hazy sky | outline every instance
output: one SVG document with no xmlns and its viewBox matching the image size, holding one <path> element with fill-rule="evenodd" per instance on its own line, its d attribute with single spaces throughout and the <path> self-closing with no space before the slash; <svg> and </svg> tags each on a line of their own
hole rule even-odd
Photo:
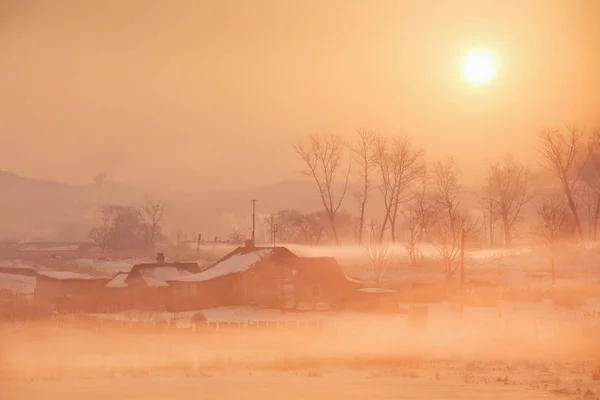
<svg viewBox="0 0 600 400">
<path fill-rule="evenodd" d="M 458 157 L 467 178 L 480 176 L 486 158 L 510 151 L 524 157 L 534 155 L 534 135 L 541 126 L 574 122 L 600 124 L 600 0 L 363 0 L 189 0 L 50 0 L 44 1 L 0 0 L 0 168 L 27 176 L 85 183 L 102 170 L 115 180 L 165 187 L 225 188 L 238 185 L 249 186 L 297 176 L 299 166 L 289 144 L 309 133 L 336 132 L 350 136 L 358 126 L 367 126 L 388 134 L 410 134 L 435 157 L 448 153 Z M 500 64 L 497 78 L 485 87 L 473 87 L 460 78 L 459 59 L 472 47 L 486 47 L 498 54 Z"/>
</svg>

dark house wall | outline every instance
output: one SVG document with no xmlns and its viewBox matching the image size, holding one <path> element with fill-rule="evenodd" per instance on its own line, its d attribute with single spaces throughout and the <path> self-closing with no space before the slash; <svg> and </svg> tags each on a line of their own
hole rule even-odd
<svg viewBox="0 0 600 400">
<path fill-rule="evenodd" d="M 341 267 L 335 258 L 325 257 L 313 258 L 300 258 L 291 266 L 295 272 L 293 280 L 294 292 L 294 300 L 297 308 L 316 308 L 317 304 L 322 303 L 326 304 L 331 308 L 335 309 L 344 307 L 347 301 L 360 286 L 360 284 L 350 282 L 345 276 Z"/>
<path fill-rule="evenodd" d="M 145 309 L 162 311 L 174 309 L 173 302 L 174 301 L 173 290 L 169 285 L 165 283 L 166 286 L 149 286 L 145 280 L 143 274 L 150 269 L 159 269 L 163 267 L 173 268 L 173 267 L 193 273 L 199 273 L 200 269 L 197 263 L 168 263 L 161 262 L 157 263 L 138 264 L 133 267 L 125 279 L 126 287 L 118 288 L 105 288 L 103 298 L 103 310 L 107 312 L 113 312 L 131 309 Z"/>
<path fill-rule="evenodd" d="M 92 279 L 57 279 L 38 275 L 36 278 L 36 288 L 34 298 L 36 302 L 54 307 L 60 311 L 64 309 L 71 311 L 97 311 L 103 297 L 104 287 L 109 280 L 104 278 Z"/>
<path fill-rule="evenodd" d="M 223 306 L 254 306 L 274 308 L 317 308 L 318 303 L 326 303 L 331 308 L 341 308 L 350 296 L 360 285 L 349 282 L 335 258 L 300 258 L 294 257 L 282 260 L 264 260 L 244 273 L 232 274 L 201 282 L 170 282 L 172 295 L 170 306 L 175 310 L 183 310 L 202 309 Z"/>
<path fill-rule="evenodd" d="M 233 274 L 202 282 L 170 282 L 171 288 L 171 307 L 176 310 L 204 309 L 213 307 L 254 305 L 268 307 L 276 307 L 281 296 L 281 289 L 278 283 L 276 267 L 269 263 L 260 263 L 263 264 L 243 273 Z"/>
</svg>

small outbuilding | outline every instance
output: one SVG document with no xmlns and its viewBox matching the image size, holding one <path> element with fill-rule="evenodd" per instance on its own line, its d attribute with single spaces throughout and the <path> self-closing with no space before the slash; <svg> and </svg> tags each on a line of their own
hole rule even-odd
<svg viewBox="0 0 600 400">
<path fill-rule="evenodd" d="M 34 296 L 34 301 L 39 304 L 54 308 L 54 310 L 61 312 L 73 312 L 96 311 L 103 293 L 104 287 L 108 282 L 109 278 L 96 277 L 86 274 L 64 271 L 38 271 L 36 275 L 36 286 Z"/>
<path fill-rule="evenodd" d="M 166 262 L 160 256 L 157 263 L 138 264 L 133 266 L 129 272 L 118 272 L 105 286 L 105 291 L 103 307 L 106 311 L 117 311 L 131 308 L 140 309 L 166 310 L 172 308 L 172 298 L 168 281 L 178 279 L 198 273 L 200 269 L 197 263 L 182 263 L 176 262 L 172 263 Z"/>
</svg>

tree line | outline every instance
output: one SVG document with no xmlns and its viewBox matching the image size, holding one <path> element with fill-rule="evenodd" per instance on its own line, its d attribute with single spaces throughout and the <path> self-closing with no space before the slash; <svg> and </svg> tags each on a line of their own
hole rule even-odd
<svg viewBox="0 0 600 400">
<path fill-rule="evenodd" d="M 100 206 L 98 222 L 89 232 L 89 236 L 99 248 L 102 254 L 108 250 L 125 250 L 154 248 L 155 244 L 164 239 L 163 233 L 160 225 L 164 214 L 164 206 L 161 201 L 153 199 L 147 199 L 142 205 L 124 205 L 108 204 Z"/>
<path fill-rule="evenodd" d="M 342 243 L 340 224 L 347 223 L 349 210 L 353 210 L 355 229 L 354 242 L 364 244 L 367 240 L 381 243 L 385 241 L 398 242 L 400 230 L 405 237 L 404 241 L 413 262 L 418 260 L 418 243 L 425 242 L 434 245 L 446 261 L 455 260 L 462 233 L 472 242 L 484 233 L 491 244 L 513 245 L 515 231 L 524 218 L 523 210 L 530 203 L 536 206 L 535 234 L 539 238 L 555 242 L 568 238 L 597 240 L 600 215 L 600 130 L 588 130 L 575 126 L 542 129 L 537 136 L 541 168 L 533 168 L 510 154 L 488 162 L 484 184 L 474 192 L 479 202 L 477 210 L 462 204 L 467 190 L 460 180 L 460 172 L 453 157 L 429 161 L 425 151 L 409 136 L 385 136 L 369 129 L 359 128 L 351 141 L 344 141 L 339 134 L 313 135 L 292 147 L 305 166 L 303 173 L 313 181 L 322 205 L 319 222 L 323 234 L 323 222 L 327 223 L 328 236 L 337 244 Z M 306 237 L 307 232 L 319 231 L 307 216 L 287 210 L 273 216 L 278 222 L 278 234 L 283 238 L 290 236 L 288 230 L 296 232 L 291 236 Z M 384 212 L 375 225 L 367 221 L 368 209 L 374 207 Z M 348 203 L 349 194 L 355 198 L 354 206 Z M 376 190 L 378 204 L 372 204 Z M 543 176 L 551 177 L 547 182 L 542 181 Z"/>
</svg>

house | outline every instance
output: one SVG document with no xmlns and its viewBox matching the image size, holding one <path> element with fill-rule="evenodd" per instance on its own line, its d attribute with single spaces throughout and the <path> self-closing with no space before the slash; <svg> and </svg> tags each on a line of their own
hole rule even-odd
<svg viewBox="0 0 600 400">
<path fill-rule="evenodd" d="M 200 273 L 169 281 L 172 288 L 174 304 L 177 309 L 201 309 L 219 306 L 254 305 L 273 307 L 277 306 L 279 299 L 278 280 L 282 278 L 284 271 L 283 266 L 289 264 L 290 260 L 294 260 L 298 257 L 285 247 L 258 247 L 247 246 L 237 248 Z"/>
<path fill-rule="evenodd" d="M 95 277 L 90 275 L 65 271 L 38 271 L 36 274 L 36 284 L 34 296 L 34 301 L 39 304 L 50 307 L 59 312 L 96 311 L 99 300 L 102 296 L 105 286 L 110 279 Z"/>
<path fill-rule="evenodd" d="M 339 308 L 344 306 L 349 298 L 360 288 L 362 282 L 348 277 L 343 271 L 336 259 L 332 257 L 300 257 L 293 261 L 290 266 L 291 278 L 284 287 L 285 307 L 302 310 L 318 309 L 322 307 L 327 308 Z"/>
<path fill-rule="evenodd" d="M 197 263 L 182 263 L 178 262 L 170 263 L 164 261 L 164 257 L 159 255 L 156 263 L 137 264 L 128 272 L 118 272 L 105 286 L 105 293 L 102 306 L 105 311 L 117 311 L 129 308 L 163 310 L 171 308 L 171 293 L 167 281 L 174 280 L 198 273 L 200 269 Z"/>
<path fill-rule="evenodd" d="M 350 280 L 345 276 L 336 260 L 332 258 L 303 258 L 297 256 L 285 247 L 255 247 L 248 245 L 236 249 L 202 272 L 177 279 L 169 280 L 172 290 L 173 306 L 179 310 L 200 309 L 221 306 L 232 306 L 247 305 L 276 308 L 300 309 L 314 309 L 320 302 L 336 306 L 342 304 L 348 290 L 356 288 L 357 283 Z"/>
</svg>

